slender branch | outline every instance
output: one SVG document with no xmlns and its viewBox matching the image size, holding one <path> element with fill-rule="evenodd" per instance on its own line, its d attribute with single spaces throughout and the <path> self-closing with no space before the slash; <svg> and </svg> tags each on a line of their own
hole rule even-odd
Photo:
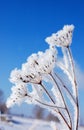
<svg viewBox="0 0 84 130">
<path fill-rule="evenodd" d="M 41 86 L 44 90 L 50 99 L 53 103 L 54 105 L 55 103 L 55 102 L 51 96 L 42 83 L 41 81 L 39 84 L 40 86 L 41 84 Z M 61 112 L 60 113 L 59 107 L 57 107 L 58 111 L 54 110 L 58 113 L 59 113 L 62 118 L 70 130 L 71 130 L 71 128 L 66 120 Z M 42 102 L 40 102 L 37 98 L 36 100 L 37 102 L 42 104 L 43 105 L 47 105 L 45 104 Z M 65 107 L 64 109 L 66 109 Z"/>
<path fill-rule="evenodd" d="M 76 95 L 77 107 L 77 121 L 75 122 L 77 122 L 76 126 L 76 130 L 78 130 L 79 118 L 79 105 L 78 96 L 77 83 L 75 73 L 73 60 L 70 48 L 68 47 L 67 47 L 69 55 L 71 62 L 72 69 L 74 77 L 74 82 Z"/>
<path fill-rule="evenodd" d="M 55 102 L 51 96 L 42 83 L 42 81 L 40 84 L 48 96 L 53 103 L 55 104 Z"/>
<path fill-rule="evenodd" d="M 70 48 L 68 47 L 67 47 L 69 55 L 71 61 L 71 65 L 73 73 L 74 78 L 73 76 L 74 80 L 75 87 L 76 95 L 76 100 L 78 100 L 78 96 L 77 83 L 75 73 L 73 60 Z"/>
<path fill-rule="evenodd" d="M 70 126 L 67 122 L 66 120 L 60 111 L 57 113 L 59 113 L 67 125 L 70 130 L 72 130 Z"/>
<path fill-rule="evenodd" d="M 75 104 L 76 106 L 76 101 L 73 96 L 72 94 L 66 86 L 60 77 L 55 73 L 54 73 L 57 78 L 58 78 L 62 85 L 66 90 L 67 92 L 70 96 Z"/>
<path fill-rule="evenodd" d="M 64 107 L 56 106 L 57 105 L 52 105 L 45 103 L 40 100 L 36 98 L 34 100 L 39 103 L 45 106 L 51 107 L 52 108 L 56 108 L 54 107 L 61 109 L 66 109 Z M 25 96 L 27 96 L 32 99 L 34 98 L 30 95 L 28 94 Z"/>
<path fill-rule="evenodd" d="M 41 104 L 45 106 L 52 107 L 50 108 L 55 108 L 55 107 L 60 109 L 64 109 L 66 108 L 54 105 L 50 105 L 43 102 L 37 99 L 34 100 Z"/>
<path fill-rule="evenodd" d="M 64 121 L 67 125 L 69 128 L 71 130 L 71 128 L 62 114 L 59 110 L 57 111 L 55 110 L 56 112 L 60 114 L 61 117 L 63 118 Z M 53 107 L 53 106 L 44 103 L 36 99 L 35 99 L 39 103 L 45 106 L 45 105 L 50 107 Z M 60 109 L 66 109 L 61 107 L 62 107 L 56 106 L 58 110 L 60 108 Z M 54 106 L 55 107 L 55 106 Z"/>
<path fill-rule="evenodd" d="M 71 73 L 65 66 L 65 65 L 60 62 L 56 62 L 56 64 L 58 67 L 59 65 L 61 69 L 66 71 L 67 74 L 71 76 L 69 77 L 72 78 L 72 74 Z"/>
<path fill-rule="evenodd" d="M 72 122 L 70 114 L 66 103 L 64 97 L 58 84 L 52 74 L 50 73 L 51 78 L 52 78 L 56 85 L 61 95 L 63 102 L 65 106 L 65 108 L 69 117 L 71 126 L 72 129 Z"/>
<path fill-rule="evenodd" d="M 66 120 L 62 114 L 59 109 L 65 109 L 65 108 L 53 105 L 50 105 L 40 101 L 41 100 L 35 99 L 36 102 L 40 103 L 40 104 L 48 107 L 48 106 L 52 108 L 56 108 L 55 107 L 57 108 L 57 110 L 55 109 L 55 112 L 59 113 L 62 118 L 70 130 L 70 127 Z M 52 98 L 51 96 L 42 83 L 41 81 L 39 84 L 40 85 L 41 85 L 44 90 L 53 103 L 54 105 L 55 103 L 55 102 Z M 25 96 L 29 96 L 27 97 L 32 98 L 32 96 L 28 94 Z"/>
<path fill-rule="evenodd" d="M 43 88 L 48 96 L 54 104 L 55 104 L 55 103 L 51 96 L 42 83 L 42 81 L 40 84 Z M 58 108 L 58 112 L 68 127 L 70 130 L 71 128 L 66 120 L 63 115 Z M 55 111 L 57 112 L 56 109 Z"/>
</svg>

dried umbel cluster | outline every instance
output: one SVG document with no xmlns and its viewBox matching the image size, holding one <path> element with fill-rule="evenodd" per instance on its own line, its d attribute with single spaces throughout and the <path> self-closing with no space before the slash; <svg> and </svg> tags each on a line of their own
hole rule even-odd
<svg viewBox="0 0 84 130">
<path fill-rule="evenodd" d="M 59 47 L 65 47 L 70 46 L 70 45 L 72 41 L 72 37 L 74 26 L 72 25 L 69 26 L 67 25 L 62 28 L 64 29 L 57 32 L 58 33 L 53 33 L 52 36 L 48 37 L 45 39 L 48 44 L 52 46 L 53 45 L 54 46 L 55 45 Z"/>
<path fill-rule="evenodd" d="M 56 126 L 59 130 L 63 129 L 70 130 L 78 130 L 79 113 L 78 98 L 77 85 L 75 73 L 74 69 L 74 65 L 72 55 L 70 50 L 70 46 L 72 41 L 72 38 L 74 27 L 73 25 L 67 25 L 63 27 L 63 29 L 53 34 L 49 37 L 48 36 L 45 40 L 49 45 L 49 49 L 48 49 L 44 52 L 40 52 L 30 55 L 25 63 L 23 64 L 22 65 L 21 69 L 17 69 L 17 68 L 12 71 L 10 76 L 10 80 L 14 85 L 11 90 L 12 90 L 12 94 L 10 96 L 7 101 L 7 107 L 11 107 L 15 104 L 19 104 L 23 102 L 35 104 L 40 105 L 40 106 L 48 109 L 49 110 L 59 118 L 61 124 L 59 125 L 56 124 Z M 67 76 L 70 83 L 69 85 L 66 85 L 62 78 L 57 74 L 56 68 L 58 68 Z M 62 51 L 63 55 L 61 58 L 57 58 L 59 57 L 59 52 L 57 47 L 60 47 Z M 74 113 L 74 117 L 70 109 L 70 105 L 73 106 Z M 70 102 L 68 105 L 67 100 L 71 101 L 71 105 Z"/>
</svg>

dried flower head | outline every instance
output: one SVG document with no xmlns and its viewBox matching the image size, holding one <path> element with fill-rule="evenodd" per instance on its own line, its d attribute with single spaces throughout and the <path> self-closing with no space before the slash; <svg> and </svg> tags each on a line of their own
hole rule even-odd
<svg viewBox="0 0 84 130">
<path fill-rule="evenodd" d="M 39 64 L 39 72 L 42 74 L 49 74 L 51 71 L 52 73 L 52 71 L 55 66 L 56 59 L 56 55 L 57 53 L 55 48 L 51 48 L 53 49 L 48 49 L 45 51 L 46 52 L 41 55 L 41 57 L 40 55 L 38 60 Z"/>
<path fill-rule="evenodd" d="M 53 46 L 57 45 L 55 46 L 62 47 L 66 47 L 70 45 L 72 41 L 72 36 L 74 28 L 74 26 L 72 25 L 65 25 L 62 30 L 58 31 L 57 33 L 53 33 L 52 36 L 46 38 L 45 40 L 49 45 Z"/>
<path fill-rule="evenodd" d="M 10 96 L 7 101 L 7 103 L 6 103 L 8 108 L 14 105 L 15 104 L 19 104 L 26 98 L 27 94 L 27 89 L 25 85 L 23 84 L 19 84 L 15 86 L 13 86 L 11 90 L 12 90 L 12 94 Z"/>
<path fill-rule="evenodd" d="M 54 48 L 51 48 L 47 49 L 44 53 L 42 52 L 38 52 L 37 54 L 33 54 L 28 58 L 26 63 L 22 64 L 22 66 L 21 70 L 14 69 L 11 73 L 10 77 L 10 81 L 15 84 L 22 83 L 30 83 L 28 82 L 38 84 L 41 82 L 43 74 L 49 74 L 53 69 L 55 65 L 56 55 L 56 49 Z"/>
<path fill-rule="evenodd" d="M 16 67 L 14 70 L 13 69 L 10 75 L 10 79 L 9 79 L 12 83 L 17 84 L 22 82 L 21 77 L 22 77 L 22 73 L 20 69 L 19 71 Z"/>
</svg>

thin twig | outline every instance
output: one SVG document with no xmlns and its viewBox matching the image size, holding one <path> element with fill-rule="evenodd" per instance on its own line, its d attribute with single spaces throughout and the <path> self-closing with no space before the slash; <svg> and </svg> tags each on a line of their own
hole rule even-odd
<svg viewBox="0 0 84 130">
<path fill-rule="evenodd" d="M 72 99 L 76 106 L 76 100 L 74 98 L 72 94 L 66 86 L 60 77 L 55 73 L 54 73 L 57 78 L 58 78 L 62 85 L 66 90 L 69 95 L 70 95 Z"/>
<path fill-rule="evenodd" d="M 55 104 L 55 102 L 51 96 L 42 83 L 42 81 L 40 84 L 48 96 L 53 103 Z"/>
<path fill-rule="evenodd" d="M 45 106 L 52 107 L 50 108 L 55 108 L 55 107 L 60 109 L 64 109 L 66 108 L 54 105 L 50 105 L 41 101 L 37 99 L 34 100 L 41 104 Z"/>
<path fill-rule="evenodd" d="M 70 126 L 67 122 L 66 120 L 60 111 L 57 113 L 59 113 L 67 125 L 70 130 L 72 130 Z"/>
<path fill-rule="evenodd" d="M 69 55 L 71 61 L 72 71 L 73 69 L 74 81 L 75 89 L 76 95 L 77 107 L 77 120 L 76 123 L 77 121 L 76 126 L 76 130 L 78 130 L 79 118 L 79 105 L 78 96 L 77 83 L 75 73 L 73 60 L 70 48 L 68 47 L 67 47 Z"/>
<path fill-rule="evenodd" d="M 61 116 L 65 123 L 65 122 L 69 129 L 71 129 L 71 128 L 66 120 L 63 115 L 60 111 L 59 109 L 66 109 L 58 106 L 56 106 L 57 110 L 55 109 L 54 111 L 60 114 L 61 117 Z M 39 85 L 41 85 L 44 90 L 53 103 L 53 104 L 55 104 L 54 100 L 52 98 L 51 96 L 42 83 L 42 82 L 39 83 Z M 49 104 L 46 104 L 46 103 L 41 102 L 40 100 L 37 99 L 35 99 L 35 101 L 43 105 L 45 105 L 45 106 L 53 107 L 52 105 L 49 106 Z M 28 94 L 26 96 L 28 96 L 29 98 L 32 98 L 32 96 Z M 55 107 L 55 106 L 54 107 Z"/>
<path fill-rule="evenodd" d="M 52 78 L 56 85 L 61 95 L 63 102 L 65 106 L 65 108 L 69 117 L 71 126 L 71 130 L 72 128 L 72 122 L 70 114 L 66 103 L 64 97 L 58 84 L 52 74 L 50 73 L 51 78 Z"/>
<path fill-rule="evenodd" d="M 45 103 L 40 100 L 36 98 L 34 100 L 39 103 L 46 106 L 53 108 L 56 108 L 54 107 L 61 109 L 66 109 L 64 107 L 56 106 L 57 105 L 52 105 Z M 32 99 L 34 98 L 30 95 L 28 94 L 25 96 L 27 96 Z"/>
<path fill-rule="evenodd" d="M 55 103 L 51 96 L 42 83 L 42 81 L 40 84 L 43 88 L 48 96 L 54 104 L 55 104 Z M 63 115 L 58 108 L 58 112 L 68 127 L 70 130 L 71 128 Z M 56 112 L 57 112 L 57 111 L 56 110 Z"/>
</svg>

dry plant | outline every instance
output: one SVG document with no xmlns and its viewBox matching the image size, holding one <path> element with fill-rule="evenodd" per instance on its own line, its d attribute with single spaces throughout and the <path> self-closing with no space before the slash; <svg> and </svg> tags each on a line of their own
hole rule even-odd
<svg viewBox="0 0 84 130">
<path fill-rule="evenodd" d="M 23 64 L 22 65 L 21 70 L 16 68 L 12 71 L 10 76 L 10 80 L 14 85 L 12 88 L 12 93 L 8 99 L 7 102 L 7 107 L 11 107 L 15 104 L 19 104 L 23 102 L 23 101 L 29 104 L 33 104 L 38 105 L 41 107 L 46 108 L 59 118 L 60 122 L 60 125 L 56 124 L 56 129 L 55 127 L 54 123 L 52 121 L 51 123 L 52 127 L 54 130 L 58 129 L 59 130 L 78 130 L 79 116 L 79 111 L 77 83 L 76 79 L 74 63 L 71 51 L 70 46 L 72 42 L 72 39 L 74 27 L 73 25 L 65 25 L 62 30 L 58 31 L 57 33 L 53 33 L 51 36 L 46 38 L 45 41 L 49 44 L 49 48 L 44 52 L 40 51 L 37 53 L 35 53 L 28 57 L 27 62 Z M 60 57 L 59 58 L 60 49 L 62 53 Z M 62 71 L 62 76 L 61 74 Z"/>
</svg>

